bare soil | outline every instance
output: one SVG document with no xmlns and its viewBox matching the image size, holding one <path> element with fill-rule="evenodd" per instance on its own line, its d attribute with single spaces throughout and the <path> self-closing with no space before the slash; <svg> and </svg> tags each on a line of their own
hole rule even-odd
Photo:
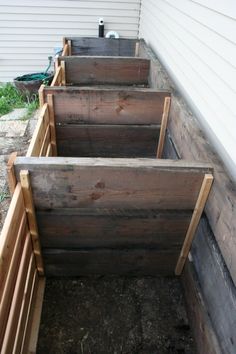
<svg viewBox="0 0 236 354">
<path fill-rule="evenodd" d="M 42 354 L 46 353 L 91 354 L 162 354 L 168 353 L 185 354 L 196 353 L 185 309 L 181 286 L 178 278 L 153 278 L 149 277 L 141 278 L 110 277 L 108 278 L 47 279 L 37 353 Z"/>
</svg>

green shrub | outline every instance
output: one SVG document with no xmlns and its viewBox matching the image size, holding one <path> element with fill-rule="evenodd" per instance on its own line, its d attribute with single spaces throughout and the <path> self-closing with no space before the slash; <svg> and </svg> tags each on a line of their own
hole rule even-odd
<svg viewBox="0 0 236 354">
<path fill-rule="evenodd" d="M 35 94 L 35 97 L 31 100 L 27 102 L 26 103 L 25 99 L 16 88 L 15 86 L 10 83 L 6 83 L 8 84 L 1 85 L 0 88 L 0 116 L 8 113 L 12 111 L 13 109 L 18 108 L 27 108 L 28 112 L 27 115 L 28 117 L 32 114 L 34 110 L 38 108 L 38 98 Z"/>
</svg>

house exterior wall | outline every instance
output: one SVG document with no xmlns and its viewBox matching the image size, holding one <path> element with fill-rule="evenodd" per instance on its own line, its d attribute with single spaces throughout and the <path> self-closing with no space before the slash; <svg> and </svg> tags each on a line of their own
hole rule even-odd
<svg viewBox="0 0 236 354">
<path fill-rule="evenodd" d="M 219 0 L 142 0 L 139 36 L 144 38 L 152 48 L 166 68 L 180 91 L 184 96 L 201 122 L 201 126 L 208 136 L 234 180 L 236 180 L 236 110 L 235 106 L 236 98 L 236 3 L 232 0 L 223 1 Z"/>
<path fill-rule="evenodd" d="M 137 38 L 138 34 L 138 30 L 140 7 L 140 0 L 86 0 L 82 1 L 78 0 L 12 0 L 0 0 L 0 82 L 11 81 L 14 77 L 29 73 L 43 71 L 46 69 L 49 55 L 54 55 L 54 48 L 60 48 L 62 45 L 62 36 L 97 36 L 98 32 L 98 19 L 103 16 L 105 23 L 105 33 L 110 30 L 117 31 L 121 37 Z"/>
</svg>

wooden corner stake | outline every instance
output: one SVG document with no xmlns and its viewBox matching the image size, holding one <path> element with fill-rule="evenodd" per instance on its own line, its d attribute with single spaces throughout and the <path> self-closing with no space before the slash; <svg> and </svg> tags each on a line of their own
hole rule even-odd
<svg viewBox="0 0 236 354">
<path fill-rule="evenodd" d="M 72 44 L 71 40 L 68 40 L 67 44 L 68 42 L 68 56 L 71 56 L 72 54 Z"/>
<path fill-rule="evenodd" d="M 7 163 L 7 177 L 8 185 L 11 196 L 14 194 L 14 191 L 17 183 L 14 170 L 14 162 L 17 156 L 17 152 L 12 152 Z"/>
<path fill-rule="evenodd" d="M 61 66 L 61 70 L 62 68 L 61 73 L 61 85 L 64 86 L 66 85 L 66 81 L 65 66 L 65 61 L 62 60 L 60 64 Z"/>
<path fill-rule="evenodd" d="M 57 156 L 57 148 L 56 135 L 55 120 L 54 107 L 53 96 L 52 94 L 48 94 L 47 96 L 47 100 L 49 109 L 49 119 L 50 133 L 52 149 L 52 154 L 53 156 Z"/>
<path fill-rule="evenodd" d="M 21 170 L 20 173 L 20 180 L 22 188 L 24 200 L 26 211 L 29 228 L 32 242 L 32 245 L 35 257 L 36 265 L 39 275 L 44 275 L 43 261 L 42 256 L 40 243 L 37 224 L 35 211 L 33 201 L 31 186 L 30 184 L 29 171 L 25 170 Z"/>
<path fill-rule="evenodd" d="M 163 113 L 162 118 L 160 133 L 158 145 L 157 154 L 157 158 L 161 158 L 162 156 L 164 146 L 166 131 L 168 119 L 170 107 L 171 99 L 170 97 L 165 97 Z"/>
<path fill-rule="evenodd" d="M 199 194 L 196 203 L 192 216 L 187 232 L 182 248 L 181 252 L 176 265 L 175 272 L 176 276 L 181 274 L 190 250 L 195 233 L 200 220 L 202 214 L 212 185 L 213 179 L 213 178 L 212 174 L 205 174 Z"/>
<path fill-rule="evenodd" d="M 42 84 L 39 89 L 38 91 L 39 97 L 39 102 L 40 108 L 43 107 L 44 103 L 45 103 L 43 91 L 44 91 L 45 86 L 46 85 Z"/>
</svg>

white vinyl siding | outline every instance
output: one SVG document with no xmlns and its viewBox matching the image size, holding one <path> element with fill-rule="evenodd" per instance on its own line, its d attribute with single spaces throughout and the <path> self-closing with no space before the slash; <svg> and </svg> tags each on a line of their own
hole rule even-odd
<svg viewBox="0 0 236 354">
<path fill-rule="evenodd" d="M 236 110 L 235 106 L 236 98 L 236 3 L 232 0 L 225 1 L 217 0 L 142 0 L 140 27 L 140 37 L 143 37 L 156 53 L 171 75 L 180 90 L 188 100 L 201 122 L 203 128 L 208 135 L 234 179 L 236 180 Z"/>
<path fill-rule="evenodd" d="M 10 81 L 15 77 L 32 72 L 45 71 L 48 61 L 48 56 L 54 54 L 54 48 L 58 48 L 62 47 L 62 36 L 97 36 L 98 32 L 98 19 L 103 16 L 105 24 L 105 33 L 110 30 L 117 31 L 121 37 L 137 38 L 138 34 L 139 17 L 140 9 L 140 0 L 119 0 L 115 1 L 111 0 L 86 0 L 82 1 L 78 0 L 23 0 L 19 1 L 15 0 L 0 0 L 0 82 Z"/>
</svg>

